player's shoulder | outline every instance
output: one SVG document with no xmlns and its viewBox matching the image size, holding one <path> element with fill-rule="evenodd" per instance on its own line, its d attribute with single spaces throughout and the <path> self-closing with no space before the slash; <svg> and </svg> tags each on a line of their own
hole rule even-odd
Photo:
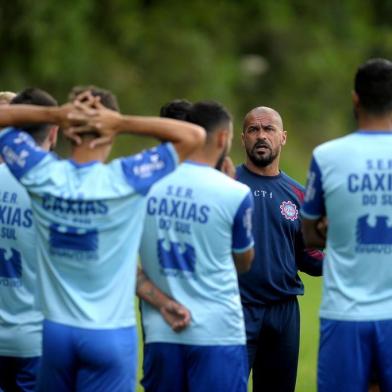
<svg viewBox="0 0 392 392">
<path fill-rule="evenodd" d="M 17 182 L 9 170 L 6 164 L 2 163 L 0 163 L 0 188 L 4 188 L 7 189 L 15 186 Z"/>
<path fill-rule="evenodd" d="M 290 195 L 291 195 L 297 198 L 300 203 L 302 203 L 304 199 L 305 187 L 300 183 L 285 173 L 285 172 L 281 171 L 281 178 L 282 182 L 286 185 L 285 189 L 287 189 Z"/>
<path fill-rule="evenodd" d="M 10 183 L 14 184 L 18 184 L 17 180 L 14 177 L 9 169 L 5 163 L 0 163 L 0 180 L 1 178 L 0 184 L 2 185 L 6 185 Z"/>
<path fill-rule="evenodd" d="M 3 190 L 7 192 L 12 192 L 16 193 L 22 197 L 22 195 L 26 197 L 26 199 L 28 199 L 28 195 L 26 189 L 17 181 L 8 168 L 6 164 L 0 163 L 0 190 Z"/>
<path fill-rule="evenodd" d="M 296 180 L 291 177 L 286 173 L 283 171 L 281 171 L 281 175 L 282 181 L 283 181 L 296 188 L 302 191 L 305 191 L 305 187 L 300 183 Z"/>
<path fill-rule="evenodd" d="M 217 179 L 229 189 L 233 190 L 231 191 L 236 191 L 240 193 L 245 193 L 243 194 L 250 192 L 250 190 L 249 186 L 223 173 L 218 170 L 214 169 L 212 169 Z"/>
<path fill-rule="evenodd" d="M 352 133 L 347 135 L 337 138 L 330 140 L 319 145 L 314 149 L 313 153 L 315 157 L 320 158 L 326 158 L 334 154 L 338 154 L 343 152 L 347 152 L 353 145 L 356 138 L 356 133 Z"/>
<path fill-rule="evenodd" d="M 199 184 L 208 192 L 212 194 L 220 194 L 219 199 L 228 201 L 230 200 L 243 199 L 246 194 L 250 192 L 250 188 L 246 185 L 236 180 L 216 169 L 210 166 L 202 165 L 192 162 L 191 163 L 186 161 L 177 171 L 178 172 L 177 176 L 182 178 L 185 174 L 191 179 L 200 179 Z"/>
</svg>

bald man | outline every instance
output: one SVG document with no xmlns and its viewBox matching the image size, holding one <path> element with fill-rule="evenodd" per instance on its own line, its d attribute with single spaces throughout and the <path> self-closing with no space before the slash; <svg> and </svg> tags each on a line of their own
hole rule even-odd
<svg viewBox="0 0 392 392">
<path fill-rule="evenodd" d="M 242 138 L 242 143 L 246 153 L 246 161 L 236 169 L 237 180 L 249 186 L 253 193 L 255 204 L 255 213 L 253 217 L 253 225 L 255 245 L 255 259 L 249 272 L 240 275 L 239 280 L 246 326 L 249 370 L 253 369 L 253 391 L 291 392 L 295 389 L 299 347 L 300 319 L 297 296 L 304 294 L 304 288 L 298 273 L 298 269 L 316 277 L 322 274 L 322 252 L 305 250 L 301 232 L 299 211 L 304 195 L 304 188 L 280 170 L 279 165 L 281 150 L 286 143 L 287 137 L 280 114 L 271 108 L 257 107 L 249 112 L 244 119 Z"/>
</svg>

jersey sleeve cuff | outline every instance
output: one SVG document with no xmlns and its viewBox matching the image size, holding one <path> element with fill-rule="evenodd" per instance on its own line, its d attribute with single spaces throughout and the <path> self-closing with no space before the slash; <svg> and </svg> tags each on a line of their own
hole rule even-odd
<svg viewBox="0 0 392 392">
<path fill-rule="evenodd" d="M 240 249 L 234 248 L 233 247 L 232 252 L 238 254 L 243 253 L 254 247 L 254 241 L 252 241 L 249 245 L 245 247 Z"/>
<path fill-rule="evenodd" d="M 301 210 L 300 213 L 302 217 L 306 219 L 315 220 L 319 219 L 322 215 L 320 214 L 314 214 L 308 213 L 303 210 Z"/>
<path fill-rule="evenodd" d="M 0 138 L 4 137 L 5 136 L 13 130 L 13 128 L 11 127 L 5 127 L 7 128 L 0 129 Z"/>
<path fill-rule="evenodd" d="M 179 161 L 179 157 L 175 148 L 173 144 L 174 143 L 168 142 L 166 144 L 169 152 L 170 152 L 171 155 L 175 166 L 176 167 L 178 166 L 180 162 Z"/>
</svg>

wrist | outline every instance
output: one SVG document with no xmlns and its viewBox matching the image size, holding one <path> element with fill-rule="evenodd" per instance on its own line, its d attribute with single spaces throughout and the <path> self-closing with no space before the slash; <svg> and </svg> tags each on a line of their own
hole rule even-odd
<svg viewBox="0 0 392 392">
<path fill-rule="evenodd" d="M 49 120 L 48 122 L 51 123 L 60 125 L 61 124 L 64 122 L 62 106 L 58 107 L 47 107 L 46 110 L 46 115 Z"/>
<path fill-rule="evenodd" d="M 159 310 L 161 314 L 162 313 L 168 309 L 170 307 L 171 299 L 167 298 L 160 298 L 159 300 L 158 307 Z"/>
<path fill-rule="evenodd" d="M 114 123 L 113 128 L 115 134 L 129 133 L 129 123 L 125 118 L 125 116 L 121 115 L 122 114 L 116 112 L 114 119 Z"/>
</svg>

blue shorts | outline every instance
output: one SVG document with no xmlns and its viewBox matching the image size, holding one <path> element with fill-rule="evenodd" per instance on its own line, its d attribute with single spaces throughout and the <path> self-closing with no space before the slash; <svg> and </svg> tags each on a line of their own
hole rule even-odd
<svg viewBox="0 0 392 392">
<path fill-rule="evenodd" d="M 19 357 L 0 356 L 0 390 L 9 391 L 15 391 L 34 392 L 36 385 L 36 379 L 40 362 L 40 357 L 23 358 Z"/>
<path fill-rule="evenodd" d="M 267 305 L 261 305 L 243 304 L 243 308 L 247 338 L 247 345 L 249 369 L 248 374 L 253 370 L 252 376 L 253 384 L 253 391 L 272 391 L 277 392 L 281 391 L 288 392 L 294 391 L 296 383 L 299 350 L 300 330 L 300 313 L 297 298 L 293 297 L 283 301 L 274 303 Z"/>
<path fill-rule="evenodd" d="M 392 320 L 374 321 L 341 321 L 325 319 L 321 319 L 320 326 L 320 338 L 318 368 L 318 392 L 367 392 L 369 384 L 372 378 L 372 373 L 375 372 L 376 378 L 382 391 L 392 391 Z"/>
<path fill-rule="evenodd" d="M 136 382 L 137 354 L 137 338 L 136 327 L 113 329 L 102 329 L 96 330 L 73 327 L 45 320 L 43 326 L 43 348 L 41 366 L 38 384 L 38 391 L 57 392 L 81 391 L 124 392 L 135 392 Z"/>
<path fill-rule="evenodd" d="M 210 391 L 247 392 L 247 357 L 245 345 L 221 346 L 202 346 L 166 343 L 149 343 L 144 345 L 144 361 L 143 365 L 144 375 L 142 384 L 146 392 L 203 392 Z"/>
</svg>

